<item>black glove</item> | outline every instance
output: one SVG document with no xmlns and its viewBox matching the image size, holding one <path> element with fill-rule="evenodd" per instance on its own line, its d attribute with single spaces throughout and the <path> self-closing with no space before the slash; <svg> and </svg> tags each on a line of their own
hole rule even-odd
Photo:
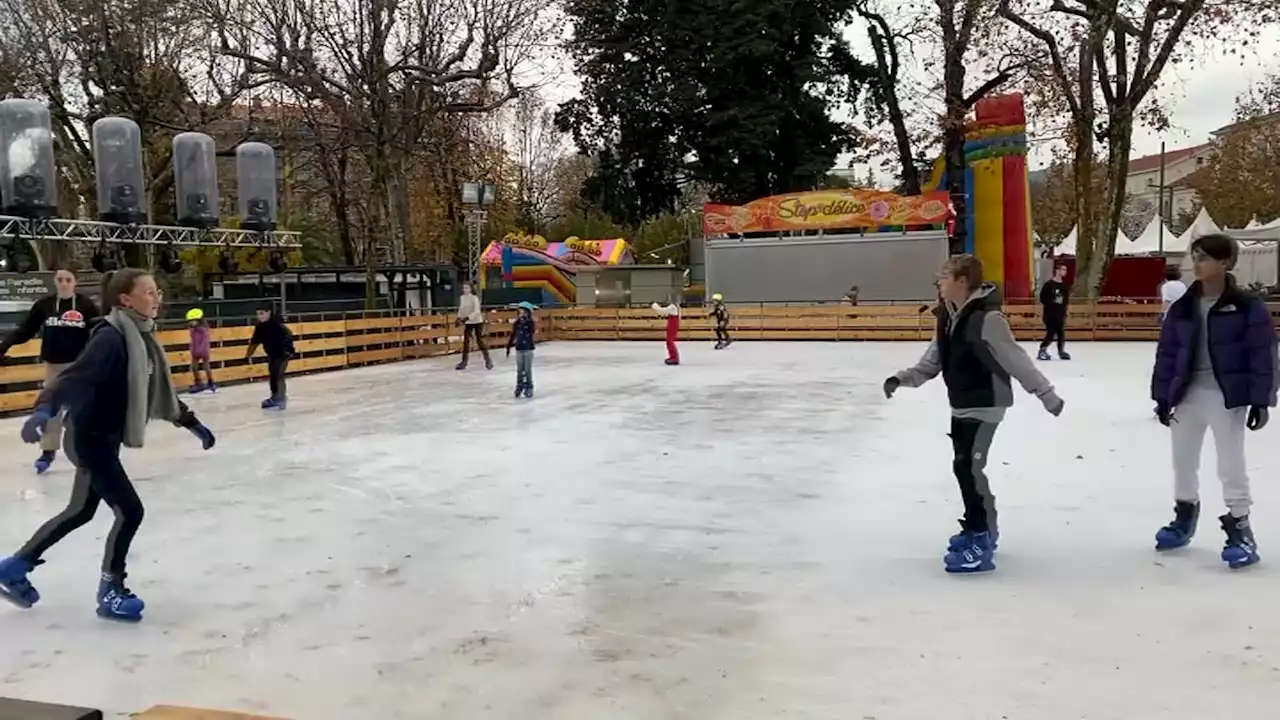
<svg viewBox="0 0 1280 720">
<path fill-rule="evenodd" d="M 1163 426 L 1170 427 L 1172 420 L 1172 413 L 1170 408 L 1167 405 L 1161 404 L 1156 406 L 1156 417 Z"/>
<path fill-rule="evenodd" d="M 1249 409 L 1246 426 L 1249 430 L 1256 431 L 1261 429 L 1266 426 L 1269 420 L 1269 408 L 1262 406 L 1253 406 Z"/>
<path fill-rule="evenodd" d="M 896 391 L 901 387 L 901 381 L 895 376 L 886 379 L 883 384 L 883 391 L 886 399 L 891 399 Z"/>
</svg>

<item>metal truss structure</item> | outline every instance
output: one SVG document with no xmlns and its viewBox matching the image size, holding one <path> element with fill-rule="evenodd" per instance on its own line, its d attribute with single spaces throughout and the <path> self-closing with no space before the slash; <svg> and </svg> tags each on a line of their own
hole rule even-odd
<svg viewBox="0 0 1280 720">
<path fill-rule="evenodd" d="M 0 215 L 0 239 L 11 237 L 24 240 L 72 241 L 95 243 L 227 247 L 248 247 L 292 249 L 301 247 L 301 233 L 293 231 L 256 232 L 242 229 L 220 228 L 204 229 L 175 226 L 145 225 L 124 225 L 90 220 L 45 219 L 36 220 Z"/>
</svg>

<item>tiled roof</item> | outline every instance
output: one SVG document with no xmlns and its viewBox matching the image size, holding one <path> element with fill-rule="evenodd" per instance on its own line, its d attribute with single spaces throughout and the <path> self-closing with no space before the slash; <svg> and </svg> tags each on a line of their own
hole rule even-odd
<svg viewBox="0 0 1280 720">
<path fill-rule="evenodd" d="M 1162 157 L 1158 154 L 1130 159 L 1128 174 L 1134 174 L 1159 170 Z M 1169 150 L 1164 153 L 1164 160 L 1166 167 L 1176 162 L 1193 156 L 1210 148 L 1212 144 L 1206 143 L 1186 148 Z"/>
</svg>

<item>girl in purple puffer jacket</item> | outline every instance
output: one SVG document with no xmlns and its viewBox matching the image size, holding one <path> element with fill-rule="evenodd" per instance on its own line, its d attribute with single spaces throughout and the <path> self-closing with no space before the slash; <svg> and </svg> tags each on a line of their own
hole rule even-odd
<svg viewBox="0 0 1280 720">
<path fill-rule="evenodd" d="M 210 329 L 203 317 L 203 311 L 198 308 L 192 308 L 186 315 L 189 326 L 190 338 L 191 370 L 194 383 L 190 389 L 190 393 L 199 393 L 207 389 L 213 392 L 217 389 L 212 375 L 210 361 L 211 350 Z M 202 367 L 208 384 L 202 383 L 199 372 Z"/>
<path fill-rule="evenodd" d="M 1206 430 L 1212 430 L 1227 513 L 1218 518 L 1227 538 L 1221 557 L 1232 569 L 1254 564 L 1260 559 L 1249 519 L 1251 496 L 1244 455 L 1245 429 L 1261 430 L 1277 400 L 1277 335 L 1266 303 L 1238 287 L 1229 272 L 1239 255 L 1235 239 L 1215 233 L 1196 239 L 1190 247 L 1196 281 L 1170 308 L 1162 324 L 1152 381 L 1152 395 L 1160 422 L 1171 429 L 1175 503 L 1175 519 L 1156 533 L 1157 551 L 1187 546 L 1195 532 L 1199 514 L 1199 465 Z"/>
</svg>

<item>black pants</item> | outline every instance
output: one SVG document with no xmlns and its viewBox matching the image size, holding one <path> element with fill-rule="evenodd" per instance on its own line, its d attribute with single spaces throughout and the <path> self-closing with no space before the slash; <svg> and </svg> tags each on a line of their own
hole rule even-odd
<svg viewBox="0 0 1280 720">
<path fill-rule="evenodd" d="M 964 506 L 964 521 L 966 528 L 974 532 L 994 531 L 998 529 L 994 495 L 991 491 L 985 471 L 989 450 L 998 424 L 968 419 L 952 418 L 950 434 L 953 445 L 953 471 L 958 482 Z"/>
<path fill-rule="evenodd" d="M 716 325 L 715 330 L 715 335 L 718 342 L 725 343 L 731 342 L 727 326 Z"/>
<path fill-rule="evenodd" d="M 465 365 L 467 362 L 471 343 L 473 339 L 477 347 L 480 351 L 485 359 L 486 363 L 490 363 L 490 356 L 484 340 L 484 323 L 464 324 L 464 337 L 461 364 Z"/>
<path fill-rule="evenodd" d="M 268 358 L 269 380 L 269 387 L 272 399 L 281 400 L 287 399 L 286 373 L 289 362 L 289 357 L 282 358 Z"/>
<path fill-rule="evenodd" d="M 120 462 L 121 441 L 117 438 L 107 438 L 76 432 L 68 426 L 66 440 L 67 456 L 76 467 L 71 496 L 66 508 L 39 528 L 26 544 L 18 551 L 17 556 L 34 564 L 50 548 L 71 532 L 92 520 L 101 501 L 105 501 L 115 514 L 115 520 L 107 539 L 101 572 L 123 580 L 130 545 L 143 520 L 144 510 L 142 503 Z"/>
<path fill-rule="evenodd" d="M 1043 321 L 1045 329 L 1045 333 L 1040 346 L 1040 350 L 1045 350 L 1056 340 L 1057 347 L 1059 354 L 1065 351 L 1065 332 L 1066 318 L 1064 313 L 1046 310 L 1043 314 Z"/>
</svg>

